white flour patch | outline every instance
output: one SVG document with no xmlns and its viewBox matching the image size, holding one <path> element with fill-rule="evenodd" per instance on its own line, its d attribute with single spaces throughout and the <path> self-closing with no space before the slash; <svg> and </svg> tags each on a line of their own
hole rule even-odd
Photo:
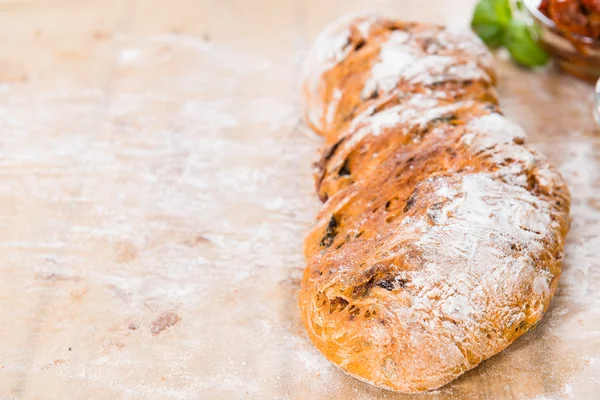
<svg viewBox="0 0 600 400">
<path fill-rule="evenodd" d="M 140 49 L 134 48 L 126 48 L 128 49 L 123 49 L 119 51 L 118 58 L 118 63 L 122 65 L 131 64 L 135 62 L 140 59 L 141 55 L 141 53 Z"/>
<path fill-rule="evenodd" d="M 391 107 L 372 115 L 370 114 L 371 110 L 367 110 L 363 113 L 354 119 L 348 130 L 349 139 L 343 145 L 344 148 L 352 148 L 363 140 L 368 135 L 378 136 L 388 129 L 394 128 L 399 130 L 399 133 L 406 134 L 412 129 L 424 127 L 433 120 L 453 111 L 472 104 L 469 102 L 457 102 L 449 105 L 441 106 L 438 100 L 427 96 L 419 95 L 414 95 L 409 100 L 396 106 Z"/>
<path fill-rule="evenodd" d="M 405 44 L 409 38 L 408 34 L 402 31 L 392 32 L 387 42 L 381 46 L 379 57 L 379 61 L 372 67 L 370 79 L 367 80 L 361 93 L 361 98 L 367 98 L 376 90 L 387 93 L 397 86 L 403 72 L 421 61 L 416 55 L 412 53 L 412 47 Z"/>
<path fill-rule="evenodd" d="M 600 204 L 596 201 L 600 198 L 597 194 L 600 189 L 600 173 L 597 168 L 589 167 L 597 163 L 598 143 L 595 147 L 584 141 L 575 139 L 562 145 L 566 160 L 559 167 L 569 184 L 573 198 L 573 203 L 571 211 L 572 217 L 570 240 L 566 248 L 565 262 L 569 272 L 562 275 L 561 283 L 566 290 L 565 294 L 578 303 L 593 306 L 600 312 L 600 298 L 597 290 L 589 285 L 600 276 L 600 261 L 597 256 L 597 250 L 600 245 L 600 236 L 598 228 L 600 224 Z"/>
<path fill-rule="evenodd" d="M 573 390 L 573 388 L 571 384 L 566 384 L 564 388 L 564 390 L 565 394 L 569 395 L 572 394 Z"/>
<path fill-rule="evenodd" d="M 508 300 L 505 286 L 497 282 L 508 282 L 520 275 L 524 280 L 526 275 L 535 286 L 536 278 L 543 294 L 549 295 L 542 285 L 546 282 L 546 275 L 532 275 L 533 271 L 524 259 L 508 257 L 510 247 L 516 244 L 532 251 L 539 251 L 542 239 L 546 236 L 546 227 L 550 221 L 548 207 L 523 189 L 514 187 L 498 181 L 485 174 L 474 174 L 463 177 L 461 189 L 449 198 L 432 198 L 432 203 L 451 200 L 433 214 L 428 213 L 424 220 L 413 221 L 405 225 L 397 240 L 412 236 L 421 237 L 415 244 L 423 253 L 423 261 L 427 267 L 422 271 L 410 274 L 410 281 L 422 296 L 430 296 L 431 291 L 438 291 L 437 297 L 442 310 L 448 315 L 458 314 L 467 317 L 474 314 L 469 330 L 474 330 L 478 321 L 485 320 L 485 309 L 479 308 L 476 304 L 485 304 L 485 298 L 493 292 L 498 301 Z M 495 241 L 488 241 L 492 234 Z M 434 223 L 431 227 L 428 218 Z M 451 247 L 444 244 L 454 243 Z M 437 180 L 443 182 L 444 177 Z M 459 278 L 465 273 L 464 279 Z M 436 181 L 435 186 L 441 185 Z"/>
<path fill-rule="evenodd" d="M 317 351 L 314 348 L 309 350 L 296 350 L 296 356 L 308 370 L 314 371 L 323 374 L 329 373 L 332 368 L 332 364 L 327 360 Z"/>
</svg>

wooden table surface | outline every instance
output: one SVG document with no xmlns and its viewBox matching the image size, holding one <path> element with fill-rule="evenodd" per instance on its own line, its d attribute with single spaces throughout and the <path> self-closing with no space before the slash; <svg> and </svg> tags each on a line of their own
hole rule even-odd
<svg viewBox="0 0 600 400">
<path fill-rule="evenodd" d="M 324 24 L 347 12 L 377 11 L 414 19 L 467 27 L 474 1 L 370 0 L 0 0 L 0 311 L 0 399 L 351 399 L 408 398 L 365 385 L 337 370 L 313 348 L 301 326 L 295 297 L 303 267 L 302 241 L 319 207 L 309 167 L 321 142 L 299 123 L 299 72 L 309 44 Z M 419 399 L 594 399 L 600 392 L 600 137 L 593 131 L 591 86 L 562 75 L 552 67 L 534 73 L 516 68 L 499 52 L 500 92 L 505 112 L 528 129 L 532 141 L 560 167 L 573 193 L 572 226 L 560 288 L 542 324 L 503 352 L 442 389 Z"/>
</svg>

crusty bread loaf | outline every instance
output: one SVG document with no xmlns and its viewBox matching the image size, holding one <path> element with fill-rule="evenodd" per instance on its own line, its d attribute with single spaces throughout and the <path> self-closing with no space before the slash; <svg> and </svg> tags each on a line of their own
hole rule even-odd
<svg viewBox="0 0 600 400">
<path fill-rule="evenodd" d="M 325 138 L 325 147 L 315 169 L 316 190 L 325 203 L 305 241 L 306 267 L 298 300 L 307 333 L 318 349 L 341 369 L 373 385 L 408 393 L 437 389 L 503 349 L 540 321 L 557 287 L 565 238 L 569 225 L 570 194 L 561 176 L 540 153 L 528 146 L 523 130 L 503 116 L 497 104 L 491 56 L 475 36 L 440 27 L 367 16 L 342 19 L 324 30 L 308 56 L 304 90 L 306 122 Z"/>
</svg>

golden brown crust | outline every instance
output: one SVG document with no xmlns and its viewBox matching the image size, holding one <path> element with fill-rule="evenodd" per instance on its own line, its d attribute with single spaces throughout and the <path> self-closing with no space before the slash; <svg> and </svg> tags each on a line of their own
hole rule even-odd
<svg viewBox="0 0 600 400">
<path fill-rule="evenodd" d="M 564 240 L 568 230 L 570 195 L 560 175 L 539 153 L 528 146 L 523 131 L 504 117 L 498 108 L 489 53 L 475 38 L 436 26 L 393 21 L 369 16 L 343 20 L 326 29 L 309 58 L 305 89 L 307 122 L 325 137 L 326 146 L 314 171 L 318 194 L 326 202 L 305 241 L 306 267 L 299 297 L 302 318 L 311 340 L 326 357 L 350 374 L 378 386 L 407 393 L 431 390 L 447 383 L 503 349 L 537 323 L 545 311 L 558 283 Z"/>
</svg>

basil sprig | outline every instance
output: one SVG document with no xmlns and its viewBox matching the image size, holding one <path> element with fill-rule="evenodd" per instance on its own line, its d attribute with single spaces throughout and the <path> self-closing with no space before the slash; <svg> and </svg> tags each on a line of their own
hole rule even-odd
<svg viewBox="0 0 600 400">
<path fill-rule="evenodd" d="M 471 24 L 473 29 L 478 35 L 489 47 L 495 48 L 503 45 L 504 34 L 508 25 L 512 18 L 512 11 L 508 0 L 483 0 L 478 2 L 475 8 L 473 18 Z"/>
<path fill-rule="evenodd" d="M 475 8 L 471 25 L 473 30 L 484 42 L 488 47 L 495 48 L 503 46 L 507 49 L 514 61 L 523 66 L 530 68 L 541 66 L 547 63 L 549 58 L 547 54 L 539 45 L 534 38 L 534 27 L 518 18 L 518 15 L 514 15 L 509 0 L 480 0 L 477 4 Z"/>
</svg>

